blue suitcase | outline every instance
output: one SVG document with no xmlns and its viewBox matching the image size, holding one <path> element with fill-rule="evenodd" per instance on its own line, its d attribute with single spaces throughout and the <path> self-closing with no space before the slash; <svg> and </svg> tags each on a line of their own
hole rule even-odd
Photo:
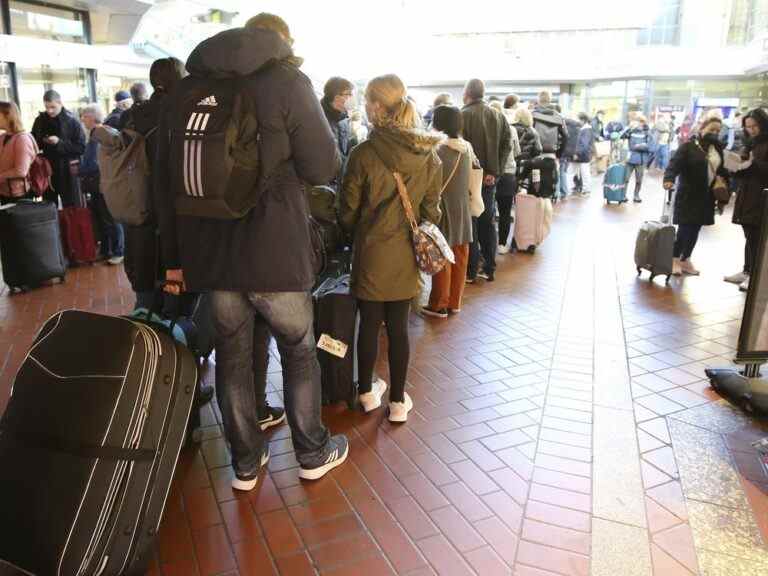
<svg viewBox="0 0 768 576">
<path fill-rule="evenodd" d="M 625 164 L 613 164 L 607 170 L 604 177 L 603 184 L 604 198 L 609 205 L 612 202 L 623 203 L 627 202 L 626 191 L 627 185 L 626 178 L 627 170 Z"/>
</svg>

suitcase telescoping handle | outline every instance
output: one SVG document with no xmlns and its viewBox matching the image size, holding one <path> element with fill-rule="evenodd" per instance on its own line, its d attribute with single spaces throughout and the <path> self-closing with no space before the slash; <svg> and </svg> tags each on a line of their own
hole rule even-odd
<svg viewBox="0 0 768 576">
<path fill-rule="evenodd" d="M 671 224 L 675 193 L 676 190 L 674 186 L 668 190 L 664 189 L 663 200 L 663 204 L 662 213 L 660 221 L 664 224 Z"/>
</svg>

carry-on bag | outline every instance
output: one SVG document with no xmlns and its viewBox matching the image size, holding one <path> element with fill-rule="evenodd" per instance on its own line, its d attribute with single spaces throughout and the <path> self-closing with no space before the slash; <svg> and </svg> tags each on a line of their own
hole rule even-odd
<svg viewBox="0 0 768 576">
<path fill-rule="evenodd" d="M 95 262 L 97 253 L 91 211 L 88 207 L 84 196 L 80 190 L 79 179 L 75 177 L 75 188 L 74 193 L 75 205 L 63 208 L 59 213 L 63 244 L 65 255 L 71 264 L 86 264 Z"/>
<path fill-rule="evenodd" d="M 0 207 L 0 256 L 5 283 L 14 291 L 22 290 L 59 277 L 63 282 L 66 272 L 66 263 L 63 255 L 57 209 L 54 203 L 28 200 L 20 200 L 13 204 L 8 204 Z"/>
<path fill-rule="evenodd" d="M 351 408 L 356 404 L 357 394 L 356 336 L 358 323 L 357 319 L 358 313 L 357 302 L 350 292 L 350 275 L 345 275 L 338 278 L 328 278 L 314 293 L 315 321 L 315 334 L 318 345 L 318 358 L 321 368 L 322 398 L 324 404 L 332 404 L 345 400 Z"/>
<path fill-rule="evenodd" d="M 193 354 L 162 331 L 132 320 L 79 311 L 58 312 L 42 327 L 15 379 L 7 408 L 0 424 L 0 560 L 37 576 L 136 576 L 144 574 L 161 519 L 190 416 L 198 371 Z"/>
<path fill-rule="evenodd" d="M 611 202 L 622 203 L 627 203 L 626 191 L 627 187 L 626 177 L 627 171 L 626 165 L 622 163 L 618 163 L 610 166 L 606 172 L 603 181 L 603 191 L 605 200 L 609 205 Z"/>
<path fill-rule="evenodd" d="M 553 213 L 552 201 L 548 198 L 542 198 L 522 192 L 516 195 L 516 203 L 514 233 L 514 239 L 518 250 L 525 251 L 532 253 L 549 235 Z"/>
<path fill-rule="evenodd" d="M 651 282 L 657 275 L 666 275 L 666 282 L 668 283 L 673 271 L 673 254 L 675 238 L 675 227 L 671 224 L 669 213 L 673 204 L 673 196 L 670 191 L 669 197 L 664 193 L 664 208 L 661 221 L 647 221 L 642 224 L 637 236 L 634 255 L 638 276 L 645 270 L 649 270 Z"/>
</svg>

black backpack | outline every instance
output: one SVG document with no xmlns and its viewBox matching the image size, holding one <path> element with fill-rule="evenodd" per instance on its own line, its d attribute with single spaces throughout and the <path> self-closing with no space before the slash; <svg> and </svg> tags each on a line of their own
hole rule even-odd
<svg viewBox="0 0 768 576">
<path fill-rule="evenodd" d="M 257 203 L 260 171 L 259 152 L 259 129 L 252 98 L 248 93 L 242 81 L 235 79 L 215 79 L 188 77 L 182 81 L 177 102 L 171 116 L 170 145 L 171 185 L 176 201 L 177 215 L 219 219 L 239 219 L 246 215 Z"/>
</svg>

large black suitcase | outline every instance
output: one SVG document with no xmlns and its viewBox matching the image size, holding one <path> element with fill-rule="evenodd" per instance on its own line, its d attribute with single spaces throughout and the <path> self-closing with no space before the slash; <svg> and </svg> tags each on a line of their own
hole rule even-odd
<svg viewBox="0 0 768 576">
<path fill-rule="evenodd" d="M 321 368 L 322 396 L 324 405 L 346 400 L 351 409 L 357 403 L 357 386 L 356 337 L 358 324 L 357 317 L 357 301 L 350 293 L 350 275 L 344 275 L 337 278 L 328 278 L 314 291 L 315 321 L 315 335 L 319 345 L 323 336 L 335 343 L 340 343 L 346 346 L 346 353 L 343 358 L 322 349 L 318 348 L 318 358 Z"/>
<path fill-rule="evenodd" d="M 63 254 L 57 208 L 53 203 L 21 200 L 16 203 L 3 206 L 0 210 L 0 255 L 5 283 L 13 290 L 20 290 L 56 278 L 64 279 L 66 271 L 66 262 Z"/>
<path fill-rule="evenodd" d="M 11 398 L 0 424 L 0 559 L 37 576 L 105 576 L 142 575 L 146 569 L 150 549 L 156 537 L 190 415 L 197 376 L 197 366 L 192 353 L 165 334 L 139 322 L 78 311 L 67 311 L 56 314 L 44 325 L 16 377 Z"/>
</svg>

